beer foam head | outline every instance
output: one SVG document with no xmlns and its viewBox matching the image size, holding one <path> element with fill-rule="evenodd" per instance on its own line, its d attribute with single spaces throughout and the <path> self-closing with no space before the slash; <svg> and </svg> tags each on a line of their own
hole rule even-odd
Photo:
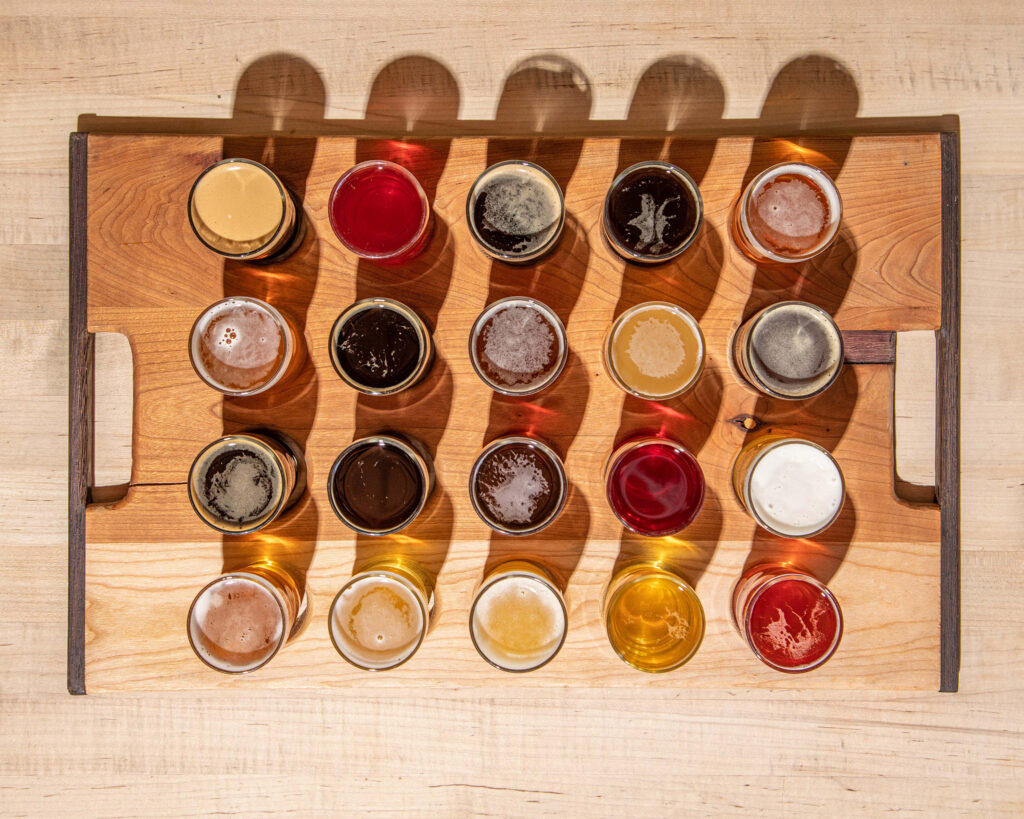
<svg viewBox="0 0 1024 819">
<path fill-rule="evenodd" d="M 218 523 L 242 527 L 259 521 L 280 499 L 282 481 L 277 469 L 269 455 L 257 447 L 246 443 L 229 441 L 222 447 L 211 447 L 197 470 L 198 491 L 193 493 L 203 507 Z"/>
<path fill-rule="evenodd" d="M 189 625 L 191 641 L 199 656 L 214 667 L 224 671 L 241 672 L 252 670 L 266 662 L 278 649 L 284 638 L 284 620 L 281 604 L 271 591 L 261 583 L 249 578 L 227 576 L 204 589 L 196 599 L 190 612 Z"/>
<path fill-rule="evenodd" d="M 197 320 L 191 332 L 190 345 L 191 360 L 198 374 L 211 386 L 224 392 L 236 394 L 253 394 L 267 389 L 282 377 L 290 362 L 292 351 L 291 331 L 282 316 L 267 304 L 253 298 L 227 298 L 210 306 Z"/>
<path fill-rule="evenodd" d="M 755 322 L 749 341 L 749 363 L 755 374 L 771 391 L 786 397 L 800 397 L 813 394 L 827 387 L 837 375 L 842 362 L 843 346 L 840 332 L 825 312 L 810 304 L 799 302 L 784 302 L 767 309 Z"/>
<path fill-rule="evenodd" d="M 496 301 L 480 315 L 474 325 L 471 338 L 470 350 L 475 369 L 492 388 L 510 394 L 526 394 L 539 391 L 555 380 L 563 369 L 568 353 L 564 329 L 558 316 L 545 305 L 532 299 L 513 298 Z"/>
<path fill-rule="evenodd" d="M 354 579 L 341 592 L 332 607 L 329 623 L 331 636 L 339 653 L 355 665 L 368 669 L 381 670 L 393 667 L 404 661 L 417 650 L 425 630 L 425 604 L 405 582 L 389 575 L 375 573 Z"/>
<path fill-rule="evenodd" d="M 230 161 L 217 164 L 198 180 L 192 193 L 191 204 L 197 225 L 206 240 L 219 249 L 236 253 L 253 250 L 270 241 L 283 221 L 285 212 L 284 195 L 274 176 L 263 166 L 252 162 Z"/>
<path fill-rule="evenodd" d="M 749 477 L 747 492 L 752 511 L 757 519 L 772 530 L 784 536 L 795 537 L 809 536 L 826 528 L 838 515 L 844 499 L 844 483 L 838 465 L 826 451 L 806 441 L 790 440 L 770 448 L 757 459 Z"/>
<path fill-rule="evenodd" d="M 477 196 L 484 199 L 483 217 L 486 228 L 516 239 L 512 253 L 525 253 L 534 250 L 548 239 L 559 223 L 562 213 L 560 202 L 561 197 L 556 185 L 544 174 L 530 165 L 510 164 L 486 173 L 480 181 Z"/>
<path fill-rule="evenodd" d="M 693 381 L 703 366 L 704 354 L 703 338 L 696 322 L 686 311 L 668 303 L 650 303 L 640 305 L 624 314 L 614 326 L 609 346 L 610 363 L 615 372 L 628 389 L 653 398 L 670 397 L 687 388 Z"/>
<path fill-rule="evenodd" d="M 566 616 L 564 608 L 555 590 L 537 578 L 527 575 L 509 574 L 487 585 L 474 603 L 471 625 L 474 641 L 478 649 L 489 662 L 509 671 L 526 671 L 537 667 L 548 661 L 560 649 L 566 630 Z"/>
<path fill-rule="evenodd" d="M 532 522 L 540 506 L 547 500 L 553 490 L 548 479 L 537 460 L 539 454 L 505 450 L 497 450 L 489 455 L 481 471 L 486 469 L 489 480 L 481 483 L 479 494 L 490 516 L 501 524 L 527 524 Z"/>
<path fill-rule="evenodd" d="M 767 253 L 782 260 L 798 260 L 812 256 L 828 245 L 837 233 L 841 216 L 842 204 L 834 182 L 823 170 L 805 163 L 787 162 L 768 168 L 755 179 L 745 197 L 744 219 L 751 238 Z"/>
</svg>

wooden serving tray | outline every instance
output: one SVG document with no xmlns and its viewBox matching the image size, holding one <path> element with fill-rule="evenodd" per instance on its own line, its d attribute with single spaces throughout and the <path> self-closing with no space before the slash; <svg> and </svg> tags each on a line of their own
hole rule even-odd
<svg viewBox="0 0 1024 819">
<path fill-rule="evenodd" d="M 816 139 L 814 152 L 786 140 L 737 138 L 671 143 L 670 158 L 697 178 L 705 200 L 705 222 L 696 244 L 675 262 L 652 268 L 627 265 L 606 246 L 597 227 L 604 195 L 617 170 L 661 151 L 662 142 L 605 138 L 509 140 L 472 137 L 405 142 L 329 137 L 314 139 L 72 135 L 71 148 L 71 425 L 69 690 L 74 691 L 429 685 L 956 689 L 959 645 L 958 518 L 959 183 L 957 134 Z M 242 678 L 214 673 L 193 656 L 185 636 L 186 611 L 198 588 L 225 569 L 243 565 L 267 553 L 303 568 L 312 611 L 305 628 L 266 668 Z M 295 511 L 262 534 L 222 538 L 201 523 L 188 504 L 184 480 L 199 448 L 228 431 L 261 426 L 281 428 L 305 447 L 310 488 Z M 190 185 L 203 168 L 225 155 L 248 156 L 268 163 L 303 200 L 310 228 L 301 250 L 284 264 L 262 267 L 226 262 L 204 249 L 188 229 L 185 204 Z M 746 565 L 788 557 L 825 579 L 842 603 L 846 630 L 836 656 L 814 673 L 794 676 L 773 672 L 755 659 L 730 621 L 730 591 Z M 350 666 L 332 648 L 325 623 L 330 601 L 357 564 L 388 551 L 415 555 L 437 578 L 436 611 L 427 639 L 414 659 L 392 672 L 373 675 Z M 832 449 L 848 479 L 848 500 L 839 521 L 815 541 L 784 541 L 758 529 L 731 493 L 728 468 L 746 436 L 769 428 L 792 430 Z M 745 182 L 764 166 L 799 154 L 835 175 L 846 206 L 839 240 L 823 258 L 783 271 L 756 268 L 732 246 L 727 224 L 731 206 Z M 186 352 L 189 327 L 202 308 L 225 295 L 259 295 L 286 311 L 303 326 L 310 360 L 295 383 L 258 398 L 225 401 L 193 375 Z M 603 588 L 615 566 L 638 556 L 664 557 L 694 583 L 708 615 L 706 639 L 694 660 L 672 674 L 646 675 L 621 663 L 607 643 L 600 614 Z M 760 307 L 785 298 L 807 299 L 831 311 L 847 337 L 848 363 L 835 387 L 812 401 L 789 403 L 762 398 L 740 384 L 729 368 L 725 350 L 731 330 Z M 468 607 L 484 569 L 512 555 L 534 555 L 564 579 L 571 626 L 563 650 L 549 665 L 525 676 L 497 672 L 475 653 L 468 634 Z M 436 230 L 428 251 L 405 268 L 380 268 L 345 253 L 327 223 L 327 199 L 333 183 L 351 164 L 369 158 L 398 158 L 416 173 L 434 204 Z M 400 535 L 381 539 L 356 537 L 332 514 L 325 490 L 334 457 L 356 436 L 393 429 L 420 439 L 434 455 L 438 486 L 422 517 Z M 707 475 L 707 502 L 696 523 L 675 538 L 646 539 L 626 534 L 606 505 L 600 475 L 612 444 L 636 432 L 663 431 L 695 452 Z M 560 243 L 553 255 L 525 269 L 493 263 L 474 246 L 465 223 L 465 196 L 472 181 L 489 163 L 514 157 L 538 160 L 563 185 L 569 217 Z M 698 318 L 707 337 L 709 362 L 697 388 L 685 397 L 655 405 L 624 396 L 602 370 L 601 341 L 613 318 L 626 307 L 652 298 L 678 302 Z M 375 295 L 395 297 L 416 308 L 433 328 L 438 357 L 428 378 L 414 389 L 390 398 L 362 397 L 344 386 L 331 367 L 326 340 L 333 320 L 353 300 Z M 567 508 L 554 526 L 528 539 L 494 536 L 472 511 L 467 492 L 469 466 L 490 439 L 524 429 L 550 442 L 563 457 L 572 486 Z M 568 329 L 570 364 L 555 386 L 529 400 L 495 396 L 473 373 L 466 354 L 470 324 L 486 304 L 505 295 L 534 295 L 558 311 Z M 920 504 L 897 495 L 893 436 L 894 332 L 939 329 L 939 491 Z M 126 496 L 114 503 L 90 503 L 92 333 L 126 334 L 134 359 L 133 470 Z"/>
</svg>

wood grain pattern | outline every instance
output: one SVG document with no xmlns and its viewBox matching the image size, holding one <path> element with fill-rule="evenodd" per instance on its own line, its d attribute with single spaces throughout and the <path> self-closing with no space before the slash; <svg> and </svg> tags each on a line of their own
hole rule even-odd
<svg viewBox="0 0 1024 819">
<path fill-rule="evenodd" d="M 796 406 L 758 396 L 735 381 L 724 353 L 729 335 L 744 318 L 779 298 L 805 298 L 828 308 L 854 340 L 860 361 L 892 361 L 892 331 L 936 327 L 939 319 L 941 193 L 939 138 L 920 136 L 819 140 L 815 160 L 836 172 L 846 205 L 841 239 L 823 259 L 784 271 L 756 268 L 732 248 L 726 225 L 731 201 L 756 163 L 791 156 L 798 147 L 784 140 L 719 139 L 699 176 L 707 217 L 696 246 L 675 263 L 652 269 L 627 266 L 605 246 L 595 226 L 607 183 L 644 144 L 607 139 L 540 141 L 527 148 L 565 187 L 569 223 L 555 253 L 526 270 L 492 263 L 472 246 L 464 222 L 464 191 L 485 166 L 525 150 L 521 142 L 472 138 L 398 144 L 345 139 L 224 141 L 205 137 L 91 137 L 89 330 L 124 332 L 132 346 L 136 381 L 133 478 L 128 496 L 114 505 L 89 507 L 87 687 L 90 691 L 158 688 L 441 684 L 454 677 L 483 685 L 518 686 L 524 681 L 491 670 L 474 653 L 465 632 L 470 598 L 484 568 L 511 554 L 528 552 L 553 566 L 567 586 L 571 635 L 556 662 L 528 676 L 527 685 L 938 688 L 939 509 L 902 503 L 893 493 L 892 368 L 849 366 L 832 391 Z M 241 682 L 210 672 L 193 658 L 181 633 L 186 607 L 204 579 L 270 551 L 303 568 L 314 611 L 319 613 L 272 666 Z M 223 431 L 269 424 L 303 443 L 312 488 L 296 510 L 267 533 L 221 541 L 195 519 L 182 486 L 194 453 Z M 273 268 L 224 263 L 204 250 L 187 230 L 182 205 L 194 176 L 224 152 L 264 158 L 303 199 L 312 229 L 297 256 Z M 729 589 L 744 567 L 783 553 L 829 579 L 843 603 L 848 626 L 841 649 L 825 668 L 804 677 L 782 677 L 758 665 L 735 634 L 728 615 Z M 388 549 L 413 553 L 438 574 L 438 607 L 430 636 L 416 658 L 394 674 L 367 675 L 345 665 L 331 649 L 322 620 L 331 597 L 356 565 Z M 759 533 L 731 495 L 728 468 L 746 433 L 736 417 L 755 417 L 759 430 L 792 429 L 834 450 L 849 480 L 848 501 L 840 521 L 815 542 L 788 542 Z M 615 564 L 640 555 L 667 556 L 696 584 L 709 614 L 708 636 L 697 658 L 678 674 L 643 679 L 611 655 L 600 625 L 600 592 Z M 306 338 L 310 363 L 294 382 L 264 397 L 228 402 L 199 383 L 182 352 L 195 314 L 224 293 L 264 296 L 296 319 Z M 383 269 L 349 257 L 332 238 L 326 218 L 326 197 L 337 175 L 356 161 L 385 150 L 408 161 L 433 197 L 436 228 L 430 249 L 406 269 Z M 331 513 L 324 487 L 330 464 L 350 439 L 392 428 L 422 440 L 435 459 L 439 485 L 422 518 L 394 539 L 354 538 Z M 627 538 L 605 505 L 599 475 L 614 441 L 650 430 L 670 434 L 697 453 L 708 477 L 708 501 L 697 522 L 675 539 Z M 607 380 L 600 363 L 600 343 L 611 319 L 629 304 L 668 297 L 699 317 L 708 342 L 708 368 L 692 394 L 660 406 L 626 398 Z M 375 400 L 353 394 L 333 373 L 325 347 L 330 325 L 347 303 L 373 294 L 397 297 L 416 307 L 433 327 L 438 360 L 425 382 L 400 396 Z M 552 443 L 565 460 L 573 491 L 558 523 L 526 541 L 493 537 L 472 512 L 464 488 L 471 463 L 487 440 L 524 428 Z M 512 293 L 532 295 L 551 305 L 566 323 L 572 357 L 557 385 L 528 401 L 495 397 L 473 374 L 464 352 L 470 324 L 487 302 Z M 673 157 L 698 163 L 698 145 L 682 143 Z"/>
</svg>

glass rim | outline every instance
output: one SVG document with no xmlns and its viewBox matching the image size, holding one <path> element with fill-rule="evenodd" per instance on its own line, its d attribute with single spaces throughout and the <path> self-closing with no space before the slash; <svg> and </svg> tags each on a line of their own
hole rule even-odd
<svg viewBox="0 0 1024 819">
<path fill-rule="evenodd" d="M 829 660 L 834 654 L 841 640 L 844 626 L 843 614 L 837 599 L 830 589 L 810 573 L 795 569 L 790 569 L 782 573 L 768 578 L 750 592 L 743 606 L 743 618 L 742 631 L 744 639 L 756 658 L 772 669 L 787 673 L 800 673 L 816 669 Z M 751 637 L 750 621 L 752 617 L 754 607 L 765 591 L 785 580 L 794 580 L 806 583 L 814 587 L 825 597 L 836 616 L 837 622 L 836 631 L 827 651 L 817 660 L 797 666 L 783 666 L 769 660 L 759 651 Z"/>
<path fill-rule="evenodd" d="M 490 665 L 496 669 L 510 673 L 525 673 L 537 670 L 552 661 L 565 644 L 569 628 L 568 621 L 568 611 L 563 594 L 545 568 L 531 560 L 516 559 L 506 561 L 493 569 L 484 579 L 475 593 L 469 612 L 469 629 L 472 644 L 480 656 Z M 562 633 L 557 645 L 549 655 L 536 664 L 526 668 L 508 668 L 488 657 L 481 647 L 477 638 L 475 624 L 475 615 L 477 604 L 486 591 L 498 583 L 513 577 L 525 578 L 535 581 L 550 590 L 558 602 L 562 617 Z M 526 564 L 534 570 L 510 568 L 506 570 L 502 568 L 510 564 Z"/>
<path fill-rule="evenodd" d="M 468 485 L 471 504 L 478 517 L 493 530 L 501 534 L 513 536 L 523 536 L 537 533 L 551 525 L 560 515 L 564 509 L 568 494 L 568 479 L 561 459 L 551 446 L 535 438 L 523 435 L 513 435 L 499 438 L 488 444 L 475 460 L 470 472 Z M 518 530 L 507 527 L 491 519 L 481 507 L 474 491 L 479 471 L 487 457 L 497 450 L 512 444 L 521 444 L 538 448 L 553 466 L 559 481 L 559 489 L 557 502 L 551 513 L 540 523 L 530 528 Z"/>
<path fill-rule="evenodd" d="M 337 653 L 345 660 L 357 668 L 367 671 L 386 671 L 399 667 L 414 656 L 424 641 L 429 624 L 429 614 L 426 601 L 412 581 L 398 573 L 386 568 L 369 568 L 352 575 L 342 586 L 335 596 L 328 611 L 328 634 Z M 384 577 L 397 581 L 411 592 L 419 605 L 422 625 L 419 635 L 413 648 L 398 661 L 390 665 L 374 667 L 365 665 L 350 657 L 340 645 L 335 635 L 334 618 L 335 609 L 343 594 L 358 581 L 374 577 Z"/>
<path fill-rule="evenodd" d="M 602 210 L 602 226 L 605 237 L 617 253 L 628 261 L 649 264 L 656 264 L 673 260 L 680 255 L 694 243 L 703 223 L 704 208 L 702 196 L 698 185 L 686 171 L 671 163 L 660 160 L 648 160 L 636 163 L 628 167 L 615 176 L 606 193 Z M 669 253 L 657 255 L 639 253 L 623 245 L 615 236 L 611 228 L 609 211 L 612 192 L 616 190 L 630 174 L 646 168 L 657 168 L 665 170 L 677 178 L 692 195 L 697 213 L 694 227 L 689 235 Z"/>
<path fill-rule="evenodd" d="M 335 236 L 347 250 L 360 258 L 372 261 L 384 261 L 401 258 L 415 247 L 422 239 L 429 225 L 431 213 L 431 206 L 421 185 L 413 173 L 403 166 L 393 161 L 381 159 L 372 159 L 358 163 L 347 170 L 335 183 L 329 196 L 328 205 L 328 220 Z M 336 224 L 334 216 L 334 204 L 343 185 L 354 175 L 372 166 L 395 170 L 402 176 L 411 182 L 419 197 L 423 210 L 423 216 L 419 227 L 414 236 L 405 244 L 396 250 L 380 253 L 362 250 L 356 247 L 344 237 Z"/>
<path fill-rule="evenodd" d="M 225 395 L 233 397 L 248 397 L 260 394 L 270 389 L 280 382 L 291 365 L 297 341 L 293 339 L 292 328 L 281 312 L 271 304 L 258 298 L 247 296 L 228 296 L 208 305 L 194 321 L 189 336 L 189 350 L 190 362 L 197 376 L 208 386 Z M 280 364 L 270 379 L 260 386 L 245 390 L 232 390 L 216 383 L 203 372 L 197 361 L 197 351 L 198 341 L 196 335 L 200 323 L 207 314 L 215 308 L 232 301 L 252 304 L 268 312 L 277 325 L 284 339 L 284 353 Z"/>
<path fill-rule="evenodd" d="M 665 401 L 679 396 L 694 388 L 706 366 L 707 354 L 706 340 L 696 318 L 684 308 L 671 302 L 654 300 L 641 303 L 628 308 L 617 318 L 613 321 L 606 334 L 603 346 L 603 361 L 605 369 L 616 385 L 628 394 L 650 401 Z M 624 382 L 613 363 L 612 347 L 616 338 L 626 320 L 639 312 L 656 307 L 666 308 L 675 313 L 694 330 L 699 344 L 700 361 L 694 373 L 680 388 L 664 394 L 648 393 L 632 388 Z"/>
<path fill-rule="evenodd" d="M 287 202 L 290 197 L 282 182 L 270 168 L 254 160 L 236 157 L 228 157 L 217 161 L 203 170 L 193 183 L 188 196 L 187 213 L 190 225 L 194 234 L 205 247 L 223 257 L 236 260 L 245 260 L 257 258 L 280 241 L 287 222 Z M 280 222 L 269 240 L 258 248 L 244 253 L 236 254 L 221 251 L 206 241 L 197 229 L 192 206 L 195 191 L 200 182 L 209 172 L 226 163 L 241 163 L 255 166 L 266 172 L 274 182 L 278 189 L 282 199 L 282 213 Z"/>
<path fill-rule="evenodd" d="M 229 535 L 241 535 L 253 533 L 266 527 L 276 520 L 283 511 L 291 493 L 285 493 L 285 467 L 277 453 L 263 439 L 261 435 L 250 433 L 233 433 L 214 440 L 202 448 L 193 461 L 189 471 L 187 486 L 187 492 L 191 506 L 201 521 L 214 530 Z M 267 514 L 264 520 L 248 528 L 230 529 L 218 526 L 208 520 L 200 510 L 201 504 L 197 504 L 195 495 L 199 490 L 194 488 L 195 477 L 201 461 L 208 451 L 215 447 L 231 444 L 236 442 L 248 444 L 270 457 L 282 485 L 279 499 L 274 505 L 273 511 Z M 283 448 L 287 450 L 287 446 L 282 444 Z M 296 472 L 299 464 L 295 464 Z"/>
<path fill-rule="evenodd" d="M 701 512 L 706 496 L 706 476 L 695 455 L 682 443 L 669 438 L 648 435 L 627 440 L 614 449 L 607 459 L 603 475 L 606 502 L 616 518 L 628 531 L 647 537 L 668 537 L 684 530 L 694 522 Z M 692 461 L 701 477 L 701 496 L 688 523 L 681 528 L 651 533 L 640 530 L 632 526 L 620 516 L 612 501 L 609 486 L 609 479 L 626 455 L 633 450 L 656 444 L 666 445 L 681 453 Z"/>
<path fill-rule="evenodd" d="M 209 667 L 219 672 L 234 675 L 251 673 L 267 665 L 287 642 L 294 624 L 289 624 L 287 605 L 280 592 L 271 581 L 242 569 L 226 572 L 204 585 L 192 600 L 186 619 L 186 630 L 190 646 L 196 657 Z M 193 613 L 197 602 L 211 588 L 226 580 L 240 580 L 254 583 L 269 591 L 279 608 L 281 615 L 281 637 L 271 653 L 258 664 L 249 668 L 235 670 L 219 667 L 204 657 L 197 648 L 192 634 L 193 626 Z"/>
<path fill-rule="evenodd" d="M 845 346 L 842 333 L 834 319 L 824 308 L 809 302 L 789 299 L 771 304 L 762 309 L 734 331 L 733 338 L 728 346 L 729 357 L 734 359 L 735 336 L 740 333 L 745 325 L 750 324 L 743 346 L 743 358 L 750 359 L 753 353 L 753 337 L 757 327 L 771 312 L 784 307 L 797 305 L 808 308 L 824 317 L 827 324 L 835 334 L 838 348 L 837 363 L 834 371 L 823 385 L 811 392 L 797 396 L 783 394 L 760 382 L 756 384 L 750 383 L 739 366 L 740 362 L 732 361 L 733 366 L 742 377 L 743 381 L 749 383 L 756 391 L 781 400 L 794 401 L 805 400 L 820 395 L 837 381 L 845 363 Z"/>
<path fill-rule="evenodd" d="M 340 314 L 333 324 L 329 336 L 329 352 L 332 364 L 339 377 L 349 386 L 365 395 L 378 396 L 392 395 L 414 386 L 423 378 L 433 360 L 434 349 L 432 337 L 423 320 L 411 307 L 399 301 L 384 297 L 369 297 L 353 303 Z M 372 388 L 357 381 L 344 370 L 337 352 L 337 340 L 345 324 L 358 314 L 374 307 L 389 309 L 401 315 L 408 320 L 417 336 L 420 346 L 420 353 L 416 367 L 408 377 L 394 386 L 385 388 Z"/>
<path fill-rule="evenodd" d="M 707 614 L 694 587 L 679 573 L 658 563 L 640 560 L 626 564 L 613 574 L 609 581 L 604 597 L 602 608 L 602 616 L 608 641 L 616 655 L 629 666 L 646 673 L 664 673 L 677 670 L 691 660 L 698 652 L 706 635 Z M 686 595 L 694 601 L 700 614 L 700 632 L 699 637 L 692 649 L 681 661 L 669 667 L 657 669 L 646 668 L 631 661 L 619 649 L 612 638 L 610 623 L 612 608 L 626 590 L 648 579 L 654 572 L 668 577 L 684 589 Z M 637 571 L 633 577 L 622 577 L 630 571 Z"/>
<path fill-rule="evenodd" d="M 497 162 L 487 167 L 479 174 L 470 187 L 466 199 L 466 219 L 471 236 L 486 255 L 496 260 L 511 264 L 526 263 L 536 260 L 551 250 L 561 237 L 566 217 L 564 194 L 559 184 L 552 174 L 540 165 L 531 161 L 522 159 L 510 159 Z M 540 246 L 529 253 L 519 254 L 501 251 L 486 242 L 477 230 L 473 217 L 473 210 L 481 180 L 498 169 L 510 165 L 530 168 L 539 172 L 553 187 L 556 193 L 559 213 L 556 227 L 551 236 Z"/>
<path fill-rule="evenodd" d="M 335 460 L 329 472 L 327 486 L 328 499 L 337 518 L 348 527 L 359 534 L 376 537 L 395 533 L 407 527 L 419 516 L 433 491 L 434 481 L 433 467 L 428 455 L 409 442 L 393 435 L 384 433 L 368 436 L 355 440 L 345 447 Z M 375 445 L 382 444 L 394 446 L 410 459 L 419 471 L 423 480 L 424 488 L 417 505 L 407 518 L 394 527 L 382 530 L 377 530 L 366 528 L 353 521 L 341 511 L 335 489 L 335 478 L 345 457 L 355 450 Z"/>
<path fill-rule="evenodd" d="M 469 339 L 469 357 L 472 368 L 484 384 L 497 393 L 510 396 L 526 396 L 536 394 L 554 383 L 562 373 L 567 363 L 569 350 L 567 334 L 563 323 L 555 311 L 539 300 L 528 296 L 510 296 L 495 301 L 487 305 L 476 318 L 470 330 Z M 486 320 L 500 310 L 502 306 L 515 302 L 522 303 L 540 313 L 552 326 L 558 341 L 559 349 L 558 360 L 555 367 L 549 375 L 540 382 L 522 389 L 500 386 L 485 375 L 476 350 L 476 342 Z"/>
<path fill-rule="evenodd" d="M 743 506 L 756 524 L 772 534 L 788 539 L 813 537 L 828 529 L 839 517 L 845 505 L 846 497 L 846 485 L 845 476 L 837 460 L 828 449 L 813 441 L 797 436 L 785 436 L 767 444 L 755 454 L 747 467 L 742 483 L 743 495 L 740 499 Z M 810 446 L 826 455 L 837 471 L 840 480 L 841 500 L 836 510 L 826 523 L 812 531 L 797 533 L 785 533 L 765 523 L 757 512 L 750 495 L 750 483 L 758 465 L 768 453 L 783 446 L 794 444 Z M 739 458 L 742 453 L 742 448 L 736 457 Z M 756 445 L 756 440 L 751 445 Z"/>
<path fill-rule="evenodd" d="M 842 198 L 832 177 L 819 167 L 802 161 L 795 160 L 776 163 L 764 169 L 756 175 L 742 192 L 737 207 L 737 214 L 744 240 L 749 243 L 754 250 L 768 260 L 784 264 L 804 262 L 816 257 L 830 247 L 838 235 L 843 213 Z M 829 236 L 810 251 L 792 256 L 784 256 L 768 249 L 757 239 L 750 226 L 747 211 L 747 206 L 750 198 L 766 176 L 785 167 L 796 167 L 817 181 L 822 177 L 826 188 L 834 195 L 838 205 L 836 214 L 830 227 Z M 828 192 L 823 191 L 828 199 Z"/>
</svg>

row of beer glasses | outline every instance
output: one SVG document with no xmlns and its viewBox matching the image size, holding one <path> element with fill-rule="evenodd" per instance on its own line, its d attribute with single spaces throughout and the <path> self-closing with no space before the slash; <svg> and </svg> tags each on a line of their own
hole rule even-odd
<svg viewBox="0 0 1024 819">
<path fill-rule="evenodd" d="M 778 436 L 750 443 L 734 462 L 733 483 L 741 503 L 761 526 L 785 537 L 810 536 L 826 528 L 839 513 L 844 492 L 841 472 L 829 453 L 810 441 Z M 737 585 L 733 615 L 757 656 L 779 670 L 805 670 L 827 660 L 838 642 L 842 619 L 832 594 L 806 572 L 758 566 Z M 842 363 L 842 337 L 829 315 L 811 304 L 788 302 L 771 306 L 743 324 L 730 345 L 730 357 L 740 375 L 754 388 L 776 397 L 798 400 L 821 392 L 835 381 Z M 738 246 L 752 258 L 786 263 L 810 258 L 832 243 L 842 207 L 834 185 L 821 170 L 790 162 L 767 170 L 747 186 L 734 212 L 733 229 Z M 627 566 L 609 584 L 605 607 L 609 638 L 624 660 L 644 670 L 669 670 L 693 657 L 703 634 L 703 609 L 687 581 L 660 565 Z M 433 484 L 433 466 L 416 442 L 394 436 L 376 436 L 353 443 L 334 462 L 328 488 L 332 506 L 343 522 L 363 534 L 386 534 L 408 526 L 425 503 Z M 614 250 L 631 262 L 657 263 L 682 253 L 698 234 L 703 208 L 698 188 L 682 169 L 652 161 L 628 168 L 613 183 L 606 198 L 602 231 Z M 408 261 L 426 245 L 430 210 L 415 178 L 401 166 L 372 161 L 355 167 L 338 181 L 330 200 L 331 224 L 342 243 L 358 255 L 388 264 Z M 474 645 L 487 660 L 508 670 L 529 670 L 553 658 L 565 637 L 565 604 L 551 575 L 540 566 L 525 562 L 484 582 L 470 618 Z M 336 598 L 330 618 L 332 640 L 342 655 L 365 668 L 389 667 L 408 658 L 423 638 L 432 597 L 424 573 L 401 559 L 384 581 L 353 578 Z M 514 161 L 492 166 L 479 177 L 466 200 L 470 232 L 486 254 L 510 263 L 529 263 L 554 247 L 564 220 L 564 200 L 553 178 L 533 163 Z M 704 366 L 704 339 L 696 320 L 678 305 L 655 302 L 638 305 L 620 316 L 606 336 L 604 363 L 616 385 L 647 400 L 663 400 L 691 390 Z M 627 442 L 611 455 L 605 476 L 608 501 L 623 525 L 643 535 L 656 536 L 679 532 L 694 520 L 703 502 L 704 478 L 696 459 L 676 442 L 651 438 Z M 413 385 L 428 371 L 433 352 L 429 333 L 413 309 L 392 300 L 368 299 L 344 311 L 332 329 L 330 350 L 335 370 L 352 387 L 369 394 L 389 394 Z M 472 328 L 468 353 L 477 374 L 497 392 L 527 396 L 557 379 L 567 356 L 566 334 L 556 314 L 536 299 L 505 299 L 486 308 Z M 469 493 L 478 514 L 491 528 L 510 534 L 532 534 L 552 522 L 564 504 L 566 477 L 560 459 L 545 443 L 529 438 L 506 438 L 487 446 L 472 470 Z M 265 340 L 271 322 L 284 338 L 271 355 L 241 357 L 261 368 L 256 392 L 273 387 L 295 370 L 300 337 L 279 310 L 256 300 L 224 299 L 197 320 L 191 343 L 193 365 L 206 382 L 228 394 L 253 394 L 252 386 L 213 376 L 203 356 L 203 340 L 233 352 L 244 349 L 237 315 L 217 324 L 228 303 L 245 304 L 263 323 L 251 337 Z M 790 606 L 805 586 L 826 603 L 835 625 L 829 645 L 814 658 L 772 656 L 770 644 L 753 639 L 757 607 Z M 360 657 L 340 625 L 350 608 L 368 616 L 365 595 L 395 604 L 373 622 L 402 622 L 419 633 L 417 640 L 389 637 L 381 629 L 364 648 L 396 643 L 407 648 L 378 663 Z M 688 624 L 662 634 L 665 651 L 651 652 L 651 634 L 630 635 L 616 612 L 676 600 L 660 621 Z M 369 509 L 350 477 L 371 468 L 399 489 L 387 509 Z M 200 453 L 188 485 L 199 516 L 217 528 L 195 499 L 213 484 L 203 469 L 222 445 L 238 447 L 241 436 L 228 436 Z M 510 644 L 548 646 L 523 667 L 485 647 L 496 628 L 504 633 L 506 655 Z M 277 245 L 245 250 L 248 259 L 279 260 L 296 246 L 281 227 L 261 226 Z M 268 524 L 302 493 L 297 478 L 269 492 L 271 513 L 246 532 Z M 529 610 L 549 626 L 532 636 L 523 634 L 515 606 L 544 588 Z M 509 498 L 507 488 L 525 482 L 548 490 L 527 497 L 534 513 L 522 515 L 524 497 Z M 189 209 L 197 236 L 221 255 L 199 228 L 195 204 L 204 174 L 193 189 Z M 284 440 L 277 459 L 298 465 L 302 456 Z M 779 636 L 780 623 L 761 613 L 764 634 Z M 406 225 L 406 238 L 381 234 L 382 225 Z M 257 445 L 273 450 L 272 436 L 249 436 Z M 383 588 L 404 581 L 407 595 Z M 418 609 L 420 617 L 395 617 Z M 375 372 L 366 362 L 386 363 Z"/>
</svg>

